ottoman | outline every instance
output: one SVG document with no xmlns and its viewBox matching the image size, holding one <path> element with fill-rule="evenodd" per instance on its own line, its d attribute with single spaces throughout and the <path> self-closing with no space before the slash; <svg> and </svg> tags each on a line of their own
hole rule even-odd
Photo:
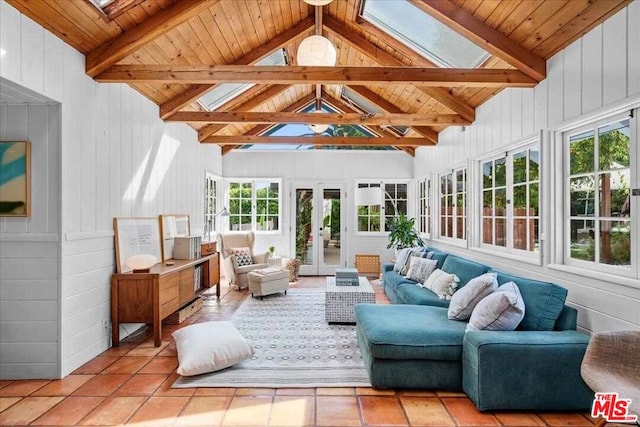
<svg viewBox="0 0 640 427">
<path fill-rule="evenodd" d="M 258 296 L 262 297 L 268 295 L 284 291 L 285 296 L 289 285 L 289 272 L 278 268 L 267 268 L 263 269 L 258 269 L 248 273 L 249 290 L 251 293 L 252 297 Z"/>
</svg>

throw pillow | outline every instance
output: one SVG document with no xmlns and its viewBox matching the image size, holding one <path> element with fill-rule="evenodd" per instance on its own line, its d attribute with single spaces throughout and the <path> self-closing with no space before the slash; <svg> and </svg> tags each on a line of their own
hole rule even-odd
<svg viewBox="0 0 640 427">
<path fill-rule="evenodd" d="M 497 290 L 483 299 L 477 304 L 472 313 L 469 322 L 467 326 L 467 330 L 493 330 L 508 331 L 515 330 L 523 318 L 525 313 L 525 305 L 518 287 L 514 282 L 508 282 L 499 287 Z"/>
<path fill-rule="evenodd" d="M 423 248 L 419 247 L 413 247 L 415 248 L 411 248 L 405 261 L 404 264 L 399 272 L 400 275 L 405 276 L 406 276 L 409 268 L 412 257 L 417 256 L 426 258 L 427 254 L 423 251 Z"/>
<path fill-rule="evenodd" d="M 455 292 L 451 298 L 450 304 L 448 308 L 448 318 L 454 320 L 467 320 L 470 318 L 474 308 L 481 300 L 493 292 L 498 288 L 497 273 L 487 273 L 472 279 L 463 287 Z"/>
<path fill-rule="evenodd" d="M 417 256 L 411 256 L 410 259 L 410 266 L 407 273 L 406 278 L 418 282 L 417 284 L 422 287 L 422 284 L 436 268 L 437 261 L 424 258 Z"/>
<path fill-rule="evenodd" d="M 253 264 L 253 258 L 252 260 L 250 249 L 247 247 L 241 247 L 239 248 L 232 248 L 231 253 L 235 256 L 236 264 L 239 267 Z"/>
<path fill-rule="evenodd" d="M 458 277 L 454 274 L 447 273 L 439 269 L 437 269 L 432 272 L 424 283 L 423 287 L 430 290 L 434 293 L 441 299 L 451 299 L 451 297 L 454 293 L 459 281 Z"/>
<path fill-rule="evenodd" d="M 395 262 L 393 270 L 397 272 L 400 272 L 404 266 L 405 263 L 409 255 L 409 251 L 413 248 L 404 248 L 399 250 L 396 256 L 396 262 Z"/>
<path fill-rule="evenodd" d="M 179 364 L 177 374 L 184 376 L 191 376 L 219 370 L 229 367 L 254 355 L 254 350 L 230 321 L 214 321 L 194 324 L 177 330 L 172 334 L 175 340 Z"/>
</svg>

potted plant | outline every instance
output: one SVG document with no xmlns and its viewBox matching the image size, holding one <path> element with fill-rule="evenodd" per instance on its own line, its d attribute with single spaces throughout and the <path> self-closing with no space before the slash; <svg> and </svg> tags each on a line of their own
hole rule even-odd
<svg viewBox="0 0 640 427">
<path fill-rule="evenodd" d="M 407 218 L 403 213 L 398 216 L 393 218 L 389 227 L 389 242 L 386 249 L 393 248 L 397 250 L 409 247 L 424 246 L 424 242 L 420 237 L 415 227 L 415 218 Z"/>
<path fill-rule="evenodd" d="M 270 253 L 272 257 L 274 255 L 275 247 L 273 246 L 269 246 L 268 250 Z"/>
</svg>

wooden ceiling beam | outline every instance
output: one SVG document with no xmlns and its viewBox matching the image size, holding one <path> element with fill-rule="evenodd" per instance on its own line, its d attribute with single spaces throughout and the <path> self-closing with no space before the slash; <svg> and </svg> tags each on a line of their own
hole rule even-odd
<svg viewBox="0 0 640 427">
<path fill-rule="evenodd" d="M 277 35 L 272 39 L 265 43 L 253 49 L 247 54 L 232 63 L 234 65 L 248 65 L 256 63 L 276 50 L 281 48 L 304 34 L 314 27 L 314 21 L 312 16 L 300 21 L 287 30 Z M 160 118 L 165 119 L 185 106 L 196 100 L 218 85 L 199 84 L 193 86 L 176 96 L 160 105 Z"/>
<path fill-rule="evenodd" d="M 406 66 L 403 62 L 394 56 L 372 43 L 368 40 L 352 31 L 343 24 L 328 16 L 325 19 L 325 28 L 347 42 L 353 47 L 379 64 L 386 66 Z M 453 111 L 459 114 L 467 120 L 471 122 L 475 121 L 475 109 L 471 106 L 462 100 L 457 98 L 446 89 L 434 87 L 420 87 L 419 90 Z M 410 56 L 416 65 L 427 67 L 436 67 L 433 63 L 421 56 L 414 53 Z M 390 36 L 380 31 L 377 37 L 384 37 L 386 43 L 390 45 Z M 395 43 L 391 46 L 395 48 Z"/>
<path fill-rule="evenodd" d="M 237 111 L 244 111 L 253 109 L 261 105 L 274 97 L 275 97 L 291 87 L 288 85 L 274 85 L 260 93 L 259 92 L 265 87 L 261 86 L 254 86 L 242 95 L 247 97 L 247 101 L 231 109 L 231 105 L 235 100 L 231 100 L 220 107 L 221 109 Z M 200 140 L 225 128 L 226 125 L 211 124 L 202 128 L 198 132 L 198 138 Z"/>
<path fill-rule="evenodd" d="M 473 87 L 534 87 L 537 82 L 519 70 L 503 69 L 446 69 L 407 67 L 365 67 L 343 66 L 330 67 L 308 66 L 262 66 L 258 67 L 247 65 L 115 65 L 95 77 L 96 81 L 104 83 L 146 83 L 209 84 L 229 82 L 237 83 L 286 84 L 356 84 L 365 85 L 369 84 L 384 85 L 410 84 L 418 86 Z"/>
<path fill-rule="evenodd" d="M 165 34 L 203 11 L 208 9 L 220 0 L 203 1 L 199 0 L 181 0 L 170 7 L 152 16 L 139 25 L 121 34 L 112 40 L 89 53 L 86 57 L 86 72 L 89 76 L 94 77 L 161 35 Z"/>
<path fill-rule="evenodd" d="M 216 111 L 212 112 L 177 112 L 165 120 L 171 122 L 206 123 L 215 123 L 219 124 L 230 123 L 269 123 L 273 124 L 284 123 L 311 123 L 326 124 L 367 125 L 392 126 L 397 125 L 412 126 L 416 125 L 429 126 L 458 125 L 470 125 L 469 121 L 456 114 L 422 114 L 376 113 L 372 114 L 362 113 L 326 113 L 322 114 L 291 112 L 256 112 L 234 111 Z"/>
<path fill-rule="evenodd" d="M 214 135 L 204 139 L 201 143 L 213 143 L 221 145 L 243 145 L 250 144 L 254 145 L 265 144 L 285 144 L 308 145 L 343 145 L 350 146 L 354 145 L 377 146 L 408 146 L 412 147 L 417 146 L 433 145 L 433 142 L 427 138 L 384 137 L 349 137 L 313 136 L 260 136 L 254 135 L 222 136 Z"/>
<path fill-rule="evenodd" d="M 449 1 L 433 0 L 411 0 L 412 3 L 431 16 L 490 53 L 502 59 L 538 82 L 546 79 L 546 60 L 528 50 L 474 16 Z"/>
<path fill-rule="evenodd" d="M 394 104 L 367 88 L 363 86 L 355 86 L 348 86 L 357 93 L 369 100 L 388 113 L 400 113 L 403 111 Z M 411 128 L 426 138 L 430 138 L 433 144 L 438 144 L 438 133 L 429 127 L 421 126 L 414 126 Z"/>
</svg>

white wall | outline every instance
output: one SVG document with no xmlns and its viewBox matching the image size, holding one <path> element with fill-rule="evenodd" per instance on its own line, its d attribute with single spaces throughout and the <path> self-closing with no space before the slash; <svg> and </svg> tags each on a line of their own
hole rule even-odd
<svg viewBox="0 0 640 427">
<path fill-rule="evenodd" d="M 506 149 L 520 140 L 535 135 L 541 130 L 548 131 L 553 140 L 555 129 L 569 122 L 640 98 L 640 1 L 636 1 L 547 61 L 547 79 L 531 89 L 506 89 L 477 109 L 475 122 L 463 132 L 461 127 L 451 127 L 440 134 L 440 142 L 436 148 L 418 148 L 414 162 L 415 177 L 419 178 L 442 171 L 469 159 L 476 160 L 491 152 Z M 640 282 L 629 280 L 606 281 L 551 268 L 535 266 L 435 242 L 435 244 L 502 269 L 561 283 L 569 289 L 568 302 L 579 309 L 579 324 L 584 330 L 595 331 L 615 329 L 640 329 Z M 555 211 L 551 206 L 551 180 L 561 177 L 549 161 L 542 177 L 548 177 L 543 196 L 543 230 L 551 237 L 550 223 Z M 550 244 L 544 256 L 549 259 Z"/>
<path fill-rule="evenodd" d="M 344 239 L 346 243 L 346 260 L 349 266 L 353 266 L 356 253 L 379 253 L 384 260 L 391 259 L 393 253 L 386 250 L 387 236 L 368 236 L 355 233 L 355 209 L 353 201 L 353 190 L 356 179 L 401 179 L 411 179 L 413 175 L 413 159 L 402 151 L 345 151 L 322 150 L 300 151 L 249 151 L 235 150 L 223 157 L 223 173 L 225 178 L 244 177 L 260 177 L 279 178 L 283 179 L 282 214 L 282 234 L 256 234 L 256 251 L 266 251 L 269 246 L 274 245 L 278 254 L 292 256 L 296 249 L 292 247 L 289 229 L 291 222 L 291 184 L 295 182 L 342 184 L 346 190 L 347 196 L 345 201 L 347 233 Z"/>
<path fill-rule="evenodd" d="M 31 204 L 32 215 L 27 218 L 0 218 L 0 378 L 13 378 L 25 376 L 33 378 L 54 378 L 58 375 L 59 357 L 59 275 L 60 253 L 59 247 L 60 209 L 59 197 L 60 105 L 27 104 L 21 102 L 28 97 L 8 87 L 6 82 L 1 82 L 0 95 L 0 141 L 31 141 L 31 177 L 32 181 Z M 4 104 L 5 100 L 13 103 Z"/>
<path fill-rule="evenodd" d="M 84 56 L 0 0 L 0 46 L 4 51 L 0 65 L 0 76 L 16 84 L 60 102 L 61 160 L 57 178 L 61 184 L 61 217 L 51 216 L 47 219 L 60 229 L 61 253 L 60 270 L 61 284 L 57 313 L 60 318 L 59 375 L 63 377 L 110 346 L 110 332 L 103 327 L 103 321 L 110 319 L 110 276 L 115 270 L 112 219 L 119 216 L 156 216 L 163 213 L 190 213 L 193 233 L 201 233 L 203 226 L 205 169 L 217 174 L 222 174 L 221 154 L 218 146 L 198 144 L 195 130 L 183 124 L 167 124 L 158 119 L 158 107 L 128 86 L 116 84 L 97 84 L 84 73 Z M 28 371 L 18 371 L 17 375 L 31 377 Z M 19 280 L 30 281 L 25 270 Z M 1 288 L 5 288 L 5 273 L 3 268 Z M 25 350 L 23 357 L 33 357 L 32 353 Z"/>
</svg>

